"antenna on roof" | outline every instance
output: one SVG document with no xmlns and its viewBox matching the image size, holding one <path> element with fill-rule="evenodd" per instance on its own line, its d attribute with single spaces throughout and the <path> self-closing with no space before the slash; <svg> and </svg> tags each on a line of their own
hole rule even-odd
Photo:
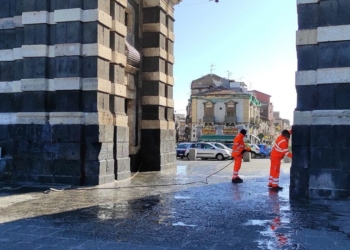
<svg viewBox="0 0 350 250">
<path fill-rule="evenodd" d="M 213 71 L 215 66 L 216 65 L 212 64 L 210 69 L 211 73 L 212 75 L 213 73 Z"/>
<path fill-rule="evenodd" d="M 230 75 L 231 77 L 232 73 L 231 71 L 226 71 L 228 75 L 228 80 L 230 80 Z"/>
</svg>

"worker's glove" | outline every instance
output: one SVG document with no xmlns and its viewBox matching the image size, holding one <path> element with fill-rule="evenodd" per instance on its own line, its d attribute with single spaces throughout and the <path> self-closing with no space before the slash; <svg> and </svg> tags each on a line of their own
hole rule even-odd
<svg viewBox="0 0 350 250">
<path fill-rule="evenodd" d="M 242 155 L 246 153 L 248 151 L 244 149 L 242 152 Z"/>
</svg>

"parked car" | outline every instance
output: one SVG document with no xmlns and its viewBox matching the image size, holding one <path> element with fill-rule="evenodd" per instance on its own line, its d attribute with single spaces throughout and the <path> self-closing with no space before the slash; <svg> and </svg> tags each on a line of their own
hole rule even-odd
<svg viewBox="0 0 350 250">
<path fill-rule="evenodd" d="M 260 157 L 263 158 L 268 157 L 270 154 L 270 150 L 269 152 L 268 148 L 266 144 L 258 144 L 258 146 L 260 150 Z"/>
<path fill-rule="evenodd" d="M 225 145 L 225 144 L 218 142 L 209 142 L 212 144 L 217 147 L 221 149 L 228 150 L 230 153 L 229 159 L 233 158 L 231 157 L 232 153 L 232 147 L 230 148 Z"/>
<path fill-rule="evenodd" d="M 194 143 L 191 143 L 186 147 L 185 154 L 186 157 L 189 158 L 189 151 L 192 147 L 197 149 L 197 158 L 200 158 L 204 160 L 211 159 L 223 160 L 227 159 L 231 156 L 231 152 L 228 150 L 219 148 L 214 145 L 210 143 L 202 142 L 198 142 Z"/>
<path fill-rule="evenodd" d="M 253 158 L 257 158 L 255 157 L 260 156 L 260 149 L 258 145 L 256 144 L 249 144 L 251 151 L 251 157 Z"/>
<path fill-rule="evenodd" d="M 233 143 L 223 143 L 225 146 L 231 149 L 232 149 L 233 145 Z"/>
<path fill-rule="evenodd" d="M 179 143 L 176 148 L 176 157 L 181 157 L 182 160 L 185 155 L 185 153 L 186 147 L 191 143 Z"/>
</svg>

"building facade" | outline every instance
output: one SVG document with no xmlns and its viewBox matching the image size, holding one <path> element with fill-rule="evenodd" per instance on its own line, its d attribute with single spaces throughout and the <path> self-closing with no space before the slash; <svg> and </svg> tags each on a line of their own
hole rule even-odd
<svg viewBox="0 0 350 250">
<path fill-rule="evenodd" d="M 208 140 L 212 135 L 212 140 L 225 140 L 232 141 L 233 137 L 243 128 L 251 131 L 251 135 L 255 135 L 256 124 L 260 121 L 260 104 L 253 94 L 248 92 L 245 84 L 240 82 L 236 82 L 222 78 L 216 75 L 209 74 L 192 82 L 191 87 L 191 96 L 188 108 L 189 120 L 189 126 L 191 129 L 191 141 Z"/>
<path fill-rule="evenodd" d="M 174 37 L 173 28 L 174 19 L 173 6 L 180 1 L 174 0 L 2 0 L 0 11 L 0 145 L 2 151 L 0 162 L 0 181 L 19 183 L 51 183 L 77 185 L 102 184 L 128 178 L 132 171 L 155 171 L 175 166 L 175 138 L 173 90 Z"/>
</svg>

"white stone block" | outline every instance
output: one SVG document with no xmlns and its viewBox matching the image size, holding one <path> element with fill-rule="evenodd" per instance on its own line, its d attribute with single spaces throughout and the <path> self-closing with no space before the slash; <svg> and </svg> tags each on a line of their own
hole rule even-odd
<svg viewBox="0 0 350 250">
<path fill-rule="evenodd" d="M 21 112 L 15 114 L 16 116 L 16 124 L 47 124 L 48 122 L 48 113 L 46 112 Z"/>
<path fill-rule="evenodd" d="M 57 90 L 80 90 L 81 88 L 81 78 L 79 77 L 70 77 L 68 78 L 55 78 L 54 81 L 54 89 Z"/>
<path fill-rule="evenodd" d="M 62 22 L 81 21 L 83 16 L 83 12 L 82 9 L 78 8 L 73 8 L 75 9 L 67 9 L 55 10 L 54 13 L 54 19 L 55 23 Z"/>
<path fill-rule="evenodd" d="M 21 81 L 14 81 L 10 82 L 0 82 L 0 93 L 12 93 L 21 92 Z"/>
<path fill-rule="evenodd" d="M 313 29 L 311 30 L 298 30 L 296 33 L 296 45 L 306 45 L 317 44 L 317 29 Z"/>
<path fill-rule="evenodd" d="M 62 56 L 77 56 L 81 55 L 82 45 L 79 43 L 72 43 L 68 44 L 58 44 L 54 46 L 54 55 L 55 57 Z"/>
<path fill-rule="evenodd" d="M 320 42 L 342 41 L 350 40 L 350 25 L 341 25 L 337 26 L 333 26 L 323 27 L 319 27 L 317 30 L 317 41 Z"/>
<path fill-rule="evenodd" d="M 350 124 L 350 110 L 314 110 L 316 111 L 312 111 L 312 124 L 315 125 L 346 125 Z"/>
<path fill-rule="evenodd" d="M 13 60 L 19 60 L 23 59 L 22 52 L 22 48 L 14 48 L 13 51 Z"/>
<path fill-rule="evenodd" d="M 49 23 L 49 12 L 45 11 L 37 11 L 33 12 L 24 12 L 22 15 L 22 22 L 24 25 L 31 24 L 36 24 Z"/>
<path fill-rule="evenodd" d="M 4 50 L 0 50 L 0 60 L 3 61 L 12 61 L 14 60 L 13 51 L 12 49 L 8 49 Z"/>
<path fill-rule="evenodd" d="M 80 112 L 51 112 L 49 115 L 49 123 L 54 125 L 55 124 L 84 124 L 84 113 Z"/>
<path fill-rule="evenodd" d="M 34 79 L 22 79 L 21 82 L 21 91 L 25 92 L 36 91 L 47 91 L 48 89 L 48 79 L 41 78 L 38 78 Z"/>
<path fill-rule="evenodd" d="M 321 0 L 297 0 L 297 4 L 306 4 L 317 3 Z"/>
<path fill-rule="evenodd" d="M 294 117 L 293 122 L 294 120 L 294 125 L 310 125 L 312 122 L 312 112 L 310 111 L 294 111 Z"/>
<path fill-rule="evenodd" d="M 14 113 L 0 113 L 0 125 L 3 125 L 16 124 L 16 117 Z"/>
<path fill-rule="evenodd" d="M 22 45 L 22 57 L 48 57 L 49 51 L 49 49 L 47 45 Z"/>
<path fill-rule="evenodd" d="M 317 83 L 317 71 L 297 71 L 296 74 L 295 78 L 295 82 L 296 86 L 303 85 L 316 85 Z"/>
<path fill-rule="evenodd" d="M 350 67 L 346 67 L 348 68 L 330 68 L 318 69 L 317 72 L 317 83 L 320 84 L 339 83 L 346 83 L 350 82 Z"/>
</svg>

